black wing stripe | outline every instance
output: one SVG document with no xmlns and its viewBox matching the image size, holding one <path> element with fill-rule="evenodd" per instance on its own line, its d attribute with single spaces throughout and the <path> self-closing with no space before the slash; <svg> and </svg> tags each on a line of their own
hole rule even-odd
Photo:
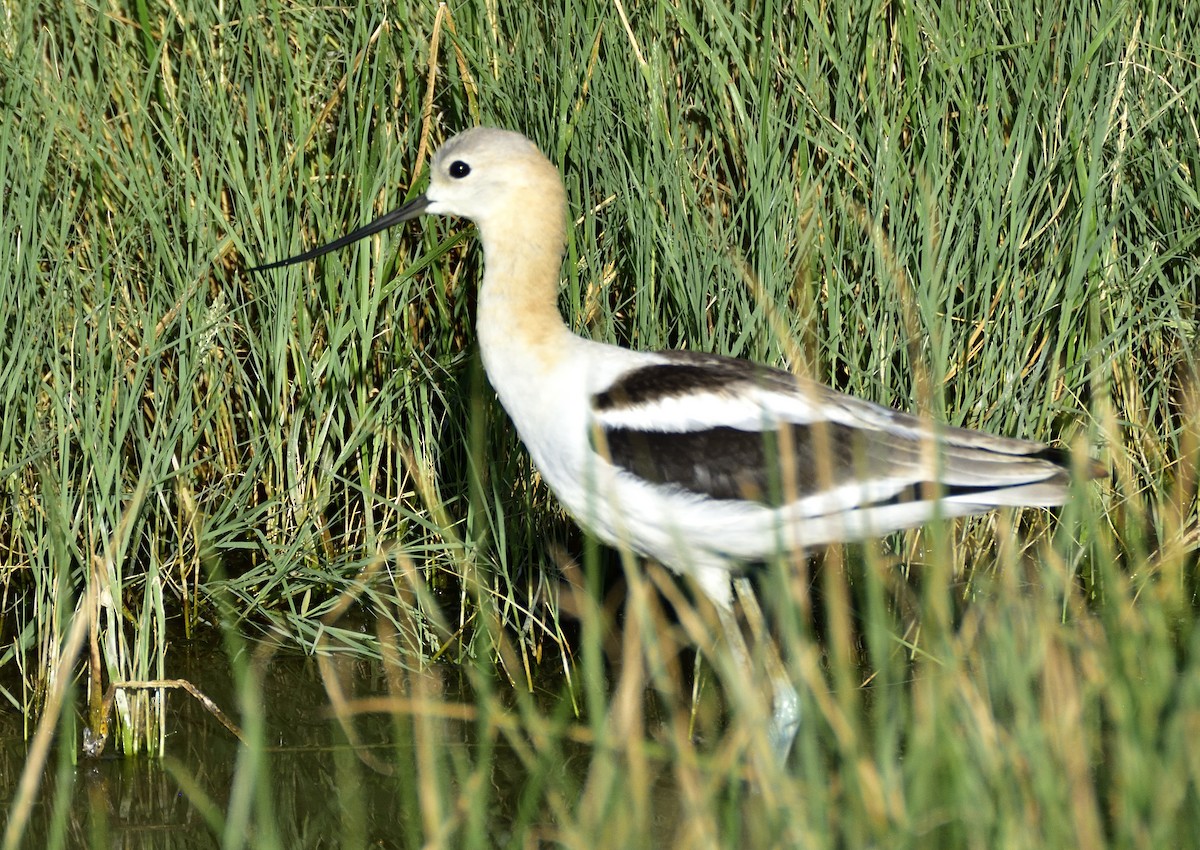
<svg viewBox="0 0 1200 850">
<path fill-rule="evenodd" d="M 1007 455 L 999 465 L 987 450 L 949 450 L 955 456 L 945 461 L 956 468 L 938 484 L 920 472 L 927 447 L 919 440 L 902 438 L 828 422 L 810 426 L 789 424 L 786 436 L 777 431 L 762 432 L 720 427 L 700 431 L 662 432 L 620 427 L 604 428 L 595 448 L 614 465 L 652 484 L 663 485 L 719 500 L 746 500 L 777 508 L 793 499 L 809 497 L 852 482 L 892 484 L 892 488 L 876 492 L 876 500 L 860 508 L 927 499 L 934 493 L 944 497 L 978 494 L 1063 476 L 1055 453 L 1037 452 L 1026 464 Z M 790 457 L 791 480 L 784 482 L 780 461 Z"/>
<path fill-rule="evenodd" d="M 593 397 L 593 407 L 599 413 L 650 404 L 663 399 L 683 397 L 694 394 L 728 392 L 738 385 L 751 381 L 751 376 L 743 368 L 731 368 L 717 360 L 715 363 L 667 363 L 638 368 L 621 377 L 606 389 Z"/>
<path fill-rule="evenodd" d="M 715 499 L 744 499 L 775 507 L 786 503 L 779 459 L 791 456 L 794 481 L 786 482 L 787 498 L 815 495 L 827 489 L 826 483 L 839 484 L 887 473 L 879 467 L 880 458 L 870 458 L 875 449 L 857 428 L 824 422 L 818 426 L 789 426 L 787 445 L 778 431 L 759 432 L 723 427 L 687 432 L 662 432 L 613 427 L 603 429 L 604 446 L 596 446 L 616 466 L 655 484 L 670 485 Z M 817 453 L 827 454 L 828 462 L 819 462 Z M 833 482 L 820 481 L 825 470 Z"/>
</svg>

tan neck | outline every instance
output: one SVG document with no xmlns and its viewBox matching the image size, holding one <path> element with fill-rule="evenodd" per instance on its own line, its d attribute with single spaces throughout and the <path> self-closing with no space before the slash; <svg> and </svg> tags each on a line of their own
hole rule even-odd
<svg viewBox="0 0 1200 850">
<path fill-rule="evenodd" d="M 570 333 L 557 307 L 557 295 L 565 237 L 561 183 L 556 185 L 557 194 L 511 210 L 511 214 L 492 218 L 486 231 L 480 233 L 485 255 L 485 270 L 479 299 L 477 320 L 480 342 L 489 373 L 499 358 L 530 356 L 543 360 L 556 358 Z"/>
</svg>

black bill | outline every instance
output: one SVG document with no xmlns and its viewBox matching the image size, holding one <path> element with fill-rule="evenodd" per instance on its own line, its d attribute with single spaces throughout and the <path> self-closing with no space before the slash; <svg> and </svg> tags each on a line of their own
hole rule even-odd
<svg viewBox="0 0 1200 850">
<path fill-rule="evenodd" d="M 398 208 L 385 214 L 372 222 L 334 241 L 286 259 L 250 268 L 249 272 L 261 272 L 310 260 L 339 249 L 361 239 L 418 216 L 425 212 L 431 202 L 426 196 L 422 194 Z"/>
</svg>

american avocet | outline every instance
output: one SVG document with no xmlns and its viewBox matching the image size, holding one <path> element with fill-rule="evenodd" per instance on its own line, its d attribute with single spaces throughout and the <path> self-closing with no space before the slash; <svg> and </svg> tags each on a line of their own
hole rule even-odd
<svg viewBox="0 0 1200 850">
<path fill-rule="evenodd" d="M 429 188 L 423 195 L 336 241 L 256 270 L 263 270 L 312 259 L 421 214 L 450 214 L 474 220 L 484 247 L 484 271 L 478 303 L 477 329 L 486 374 L 546 482 L 575 519 L 610 546 L 626 547 L 693 578 L 716 606 L 740 662 L 749 660 L 734 616 L 731 582 L 741 564 L 771 560 L 781 553 L 917 526 L 935 517 L 978 514 L 999 506 L 1053 506 L 1068 499 L 1070 478 L 1067 454 L 1046 445 L 941 425 L 845 395 L 779 370 L 736 359 L 685 351 L 641 352 L 584 339 L 569 331 L 557 308 L 557 295 L 565 244 L 566 200 L 560 173 L 532 142 L 516 132 L 478 127 L 449 139 L 433 158 Z M 776 673 L 771 745 L 786 756 L 799 720 L 795 689 Z"/>
</svg>

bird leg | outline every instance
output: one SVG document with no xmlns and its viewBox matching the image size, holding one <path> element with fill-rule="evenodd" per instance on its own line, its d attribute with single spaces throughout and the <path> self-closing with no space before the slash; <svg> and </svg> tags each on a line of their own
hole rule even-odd
<svg viewBox="0 0 1200 850">
<path fill-rule="evenodd" d="M 781 763 L 785 762 L 791 749 L 800 721 L 800 710 L 798 693 L 786 671 L 776 645 L 768 630 L 760 607 L 749 579 L 737 576 L 733 581 L 733 586 L 756 648 L 761 654 L 772 689 L 772 715 L 768 732 L 768 741 L 772 751 Z M 752 675 L 755 668 L 739 623 L 733 609 L 723 606 L 717 606 L 722 626 L 737 664 Z"/>
</svg>

